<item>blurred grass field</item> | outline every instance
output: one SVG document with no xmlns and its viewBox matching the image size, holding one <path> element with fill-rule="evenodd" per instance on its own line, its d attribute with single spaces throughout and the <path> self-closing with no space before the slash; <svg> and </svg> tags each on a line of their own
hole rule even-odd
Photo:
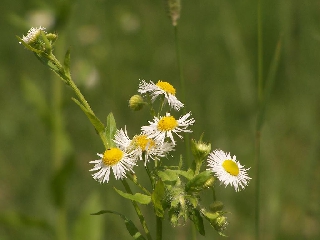
<svg viewBox="0 0 320 240">
<path fill-rule="evenodd" d="M 99 185 L 91 176 L 89 161 L 96 159 L 96 153 L 104 151 L 103 146 L 84 114 L 71 100 L 73 93 L 28 51 L 21 46 L 15 36 L 26 34 L 29 28 L 41 25 L 58 33 L 59 37 L 56 47 L 56 54 L 61 60 L 67 48 L 71 48 L 71 62 L 73 78 L 100 119 L 105 121 L 108 113 L 112 111 L 119 127 L 127 126 L 131 133 L 138 132 L 148 115 L 147 111 L 133 112 L 128 108 L 128 99 L 137 91 L 139 79 L 168 81 L 176 87 L 179 96 L 179 75 L 175 50 L 174 32 L 162 1 L 132 1 L 80 0 L 76 1 L 2 0 L 0 4 L 0 26 L 2 32 L 0 42 L 0 162 L 0 239 L 59 239 L 55 229 L 66 228 L 68 234 L 65 239 L 131 239 L 121 219 L 110 215 L 89 216 L 94 212 L 104 209 L 114 210 L 125 214 L 139 225 L 131 205 L 115 193 L 111 186 L 122 187 L 113 178 L 110 184 Z M 320 60 L 320 2 L 314 0 L 298 1 L 262 1 L 263 41 L 263 79 L 267 78 L 272 58 L 278 41 L 282 41 L 281 56 L 273 90 L 267 108 L 261 138 L 261 239 L 320 239 Z M 254 179 L 254 141 L 257 110 L 257 1 L 204 1 L 182 1 L 182 11 L 178 26 L 178 32 L 184 76 L 186 83 L 186 107 L 196 120 L 191 137 L 197 140 L 204 131 L 204 140 L 212 143 L 213 149 L 220 148 L 236 155 L 243 165 L 250 168 L 249 175 Z M 255 178 L 245 190 L 235 194 L 234 189 L 216 185 L 217 198 L 225 203 L 225 208 L 233 214 L 227 215 L 230 223 L 226 232 L 230 239 L 254 239 L 254 204 Z M 164 239 L 191 239 L 192 232 L 190 224 L 175 228 L 165 224 Z M 197 234 L 197 239 L 223 239 L 206 223 L 206 238 Z M 63 176 L 57 179 L 54 172 L 67 162 L 71 163 Z M 147 214 L 148 223 L 155 232 L 155 221 Z M 142 207 L 145 213 L 152 212 L 152 208 Z M 58 184 L 64 191 L 54 188 Z"/>
</svg>

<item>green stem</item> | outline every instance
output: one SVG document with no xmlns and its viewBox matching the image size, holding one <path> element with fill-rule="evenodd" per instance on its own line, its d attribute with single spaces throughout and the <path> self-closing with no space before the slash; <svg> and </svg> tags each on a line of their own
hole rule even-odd
<svg viewBox="0 0 320 240">
<path fill-rule="evenodd" d="M 174 27 L 175 45 L 177 61 L 179 72 L 180 85 L 182 90 L 182 96 L 181 98 L 184 103 L 185 103 L 185 94 L 186 96 L 185 87 L 185 81 L 183 75 L 183 71 L 180 54 L 180 47 L 178 37 L 178 28 L 179 27 L 175 26 Z M 186 111 L 184 108 L 184 113 L 186 113 Z"/>
<path fill-rule="evenodd" d="M 260 182 L 260 164 L 261 166 L 260 157 L 261 131 L 259 126 L 257 126 L 255 138 L 255 177 L 256 181 L 255 190 L 255 239 L 258 240 L 260 239 Z M 261 110 L 263 99 L 263 43 L 262 24 L 261 1 L 262 0 L 258 0 L 257 13 L 257 24 L 258 54 L 258 87 L 257 91 L 258 99 L 258 117 L 259 117 Z"/>
<path fill-rule="evenodd" d="M 146 235 L 148 240 L 152 240 L 152 238 L 151 236 L 145 220 L 143 215 L 138 205 L 135 201 L 131 201 L 133 205 L 138 217 Z M 129 185 L 128 184 L 124 178 L 122 181 L 121 181 L 124 186 L 124 187 L 128 194 L 133 194 L 131 190 Z"/>
<path fill-rule="evenodd" d="M 144 192 L 145 194 L 150 195 L 152 194 L 145 188 L 140 184 L 138 183 L 137 179 L 132 176 L 134 175 L 129 174 L 127 175 L 130 180 Z"/>
<path fill-rule="evenodd" d="M 177 61 L 179 72 L 180 85 L 182 90 L 182 96 L 181 98 L 183 103 L 186 104 L 186 97 L 185 80 L 183 76 L 183 69 L 181 61 L 180 51 L 180 47 L 178 37 L 178 29 L 177 25 L 175 26 L 174 27 L 175 45 Z M 187 165 L 190 165 L 190 151 L 188 151 L 190 148 L 190 140 L 189 135 L 190 134 L 186 133 L 184 135 L 185 140 L 186 154 L 186 159 Z M 183 113 L 186 114 L 186 110 L 187 109 L 183 108 Z"/>
<path fill-rule="evenodd" d="M 260 163 L 261 165 L 260 158 L 260 149 L 261 137 L 261 133 L 258 129 L 256 132 L 255 141 L 255 177 L 256 181 L 255 192 L 255 239 L 258 240 L 260 239 L 260 233 L 259 229 L 260 223 L 259 225 L 260 213 L 260 187 L 259 189 L 260 183 Z"/>
<path fill-rule="evenodd" d="M 163 218 L 156 216 L 156 235 L 157 233 L 156 238 L 156 240 L 162 240 L 162 222 Z"/>
</svg>

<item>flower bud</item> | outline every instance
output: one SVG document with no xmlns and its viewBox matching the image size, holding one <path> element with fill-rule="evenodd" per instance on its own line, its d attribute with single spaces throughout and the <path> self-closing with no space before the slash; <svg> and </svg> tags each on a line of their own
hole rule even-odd
<svg viewBox="0 0 320 240">
<path fill-rule="evenodd" d="M 220 211 L 222 210 L 224 206 L 222 202 L 220 201 L 216 201 L 212 203 L 212 205 L 211 203 L 209 207 L 211 211 L 216 212 L 216 211 Z"/>
<path fill-rule="evenodd" d="M 202 135 L 199 141 L 197 141 L 193 139 L 191 141 L 191 150 L 196 162 L 201 162 L 207 157 L 211 150 L 211 145 L 210 143 L 206 143 L 202 142 Z"/>
<path fill-rule="evenodd" d="M 144 100 L 143 99 L 140 95 L 134 95 L 130 98 L 129 102 L 129 106 L 132 110 L 137 111 L 141 110 L 145 104 Z"/>
<path fill-rule="evenodd" d="M 225 230 L 228 224 L 227 218 L 225 216 L 221 215 L 222 216 L 217 217 L 215 220 L 213 225 L 216 230 L 221 234 L 221 232 Z"/>
</svg>

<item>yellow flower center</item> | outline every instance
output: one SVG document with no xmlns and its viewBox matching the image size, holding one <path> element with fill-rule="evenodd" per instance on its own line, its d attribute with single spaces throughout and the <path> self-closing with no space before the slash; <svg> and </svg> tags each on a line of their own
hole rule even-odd
<svg viewBox="0 0 320 240">
<path fill-rule="evenodd" d="M 234 161 L 230 160 L 225 160 L 222 165 L 225 170 L 230 174 L 234 176 L 237 176 L 239 174 L 239 170 L 238 166 Z"/>
<path fill-rule="evenodd" d="M 167 82 L 166 82 L 159 80 L 156 85 L 160 88 L 168 93 L 173 94 L 171 95 L 175 95 L 176 91 L 174 87 L 170 84 Z"/>
<path fill-rule="evenodd" d="M 108 149 L 104 152 L 102 160 L 104 164 L 108 166 L 112 166 L 116 164 L 121 160 L 123 156 L 123 152 L 118 148 L 110 148 L 112 149 Z"/>
<path fill-rule="evenodd" d="M 144 135 L 134 136 L 135 144 L 138 146 L 144 151 L 151 149 L 155 146 L 155 141 L 151 139 L 148 139 L 146 135 Z"/>
<path fill-rule="evenodd" d="M 173 129 L 178 125 L 178 121 L 172 116 L 166 116 L 162 118 L 161 118 L 158 123 L 157 127 L 159 131 L 169 131 Z"/>
</svg>

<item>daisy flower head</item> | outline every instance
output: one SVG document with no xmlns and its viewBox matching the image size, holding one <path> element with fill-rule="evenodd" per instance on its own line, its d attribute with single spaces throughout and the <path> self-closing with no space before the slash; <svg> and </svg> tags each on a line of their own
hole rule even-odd
<svg viewBox="0 0 320 240">
<path fill-rule="evenodd" d="M 166 113 L 166 116 L 158 118 L 159 117 L 154 117 L 154 118 L 153 122 L 149 121 L 150 125 L 141 127 L 142 133 L 146 135 L 147 137 L 156 140 L 154 141 L 158 141 L 162 144 L 163 144 L 166 137 L 170 138 L 172 143 L 175 145 L 175 143 L 172 132 L 173 133 L 174 133 L 179 137 L 182 139 L 182 136 L 178 134 L 181 132 L 192 132 L 191 130 L 187 129 L 189 126 L 194 124 L 195 120 L 193 118 L 187 119 L 191 116 L 190 112 L 180 117 L 177 121 L 177 119 L 170 115 L 170 113 Z"/>
<path fill-rule="evenodd" d="M 133 137 L 132 144 L 133 148 L 137 148 L 137 157 L 141 160 L 145 160 L 145 166 L 149 159 L 150 157 L 152 160 L 156 160 L 160 157 L 165 157 L 167 153 L 173 150 L 174 150 L 174 145 L 173 143 L 165 142 L 162 143 L 158 141 L 151 138 L 148 138 L 147 135 L 141 134 Z"/>
<path fill-rule="evenodd" d="M 22 37 L 22 39 L 25 43 L 29 44 L 34 42 L 37 41 L 37 40 L 41 33 L 41 31 L 44 31 L 46 34 L 45 30 L 46 28 L 39 26 L 41 27 L 36 28 L 32 27 L 28 32 L 27 35 Z M 20 43 L 21 45 L 21 42 Z"/>
<path fill-rule="evenodd" d="M 108 149 L 102 154 L 96 154 L 101 158 L 97 160 L 91 161 L 89 162 L 95 165 L 90 171 L 97 171 L 96 173 L 92 174 L 93 178 L 101 183 L 108 182 L 109 180 L 111 168 L 113 172 L 116 179 L 122 179 L 126 177 L 126 171 L 135 172 L 131 169 L 136 165 L 136 151 L 130 150 L 126 147 L 128 143 L 127 139 L 127 133 L 121 129 L 116 132 L 114 141 L 117 146 Z"/>
<path fill-rule="evenodd" d="M 152 102 L 154 102 L 157 97 L 161 95 L 163 95 L 168 103 L 170 107 L 178 111 L 185 105 L 179 101 L 176 97 L 175 94 L 176 94 L 176 90 L 170 83 L 163 81 L 159 80 L 156 84 L 151 81 L 148 83 L 144 80 L 142 80 L 139 85 L 139 87 L 138 92 L 142 94 L 150 93 Z"/>
<path fill-rule="evenodd" d="M 247 186 L 250 179 L 251 179 L 247 174 L 247 170 L 236 160 L 236 156 L 231 157 L 230 153 L 226 153 L 221 150 L 214 150 L 209 156 L 207 160 L 208 162 L 208 170 L 212 171 L 219 180 L 222 183 L 226 186 L 230 185 L 234 187 L 236 191 L 243 189 Z"/>
</svg>

